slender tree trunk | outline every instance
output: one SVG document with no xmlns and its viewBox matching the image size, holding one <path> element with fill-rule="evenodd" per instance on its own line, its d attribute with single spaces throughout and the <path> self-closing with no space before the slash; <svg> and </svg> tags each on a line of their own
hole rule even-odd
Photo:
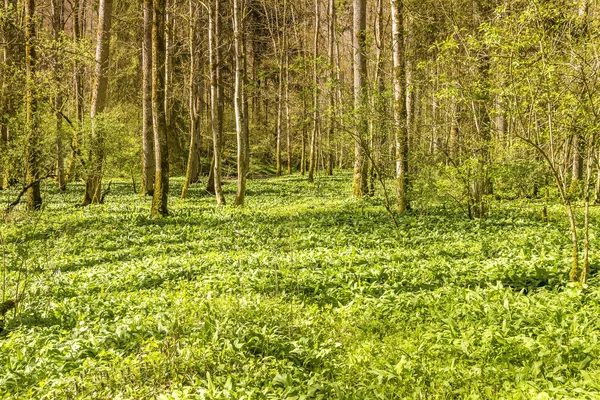
<svg viewBox="0 0 600 400">
<path fill-rule="evenodd" d="M 369 192 L 371 196 L 375 194 L 375 183 L 378 178 L 377 174 L 380 167 L 381 157 L 381 149 L 382 137 L 385 131 L 386 110 L 384 97 L 385 95 L 384 63 L 384 32 L 383 9 L 383 0 L 378 0 L 377 4 L 376 43 L 376 64 L 375 69 L 377 88 L 374 97 L 375 121 L 373 125 L 372 138 L 372 154 L 370 166 L 369 181 L 370 181 Z"/>
<path fill-rule="evenodd" d="M 309 183 L 314 181 L 314 174 L 317 162 L 316 153 L 317 140 L 319 129 L 319 120 L 320 116 L 319 109 L 319 90 L 318 67 L 319 36 L 320 20 L 319 0 L 315 0 L 315 25 L 314 40 L 313 63 L 313 128 L 310 140 L 309 160 L 308 179 Z"/>
<path fill-rule="evenodd" d="M 67 181 L 74 181 L 78 172 L 78 166 L 81 162 L 81 158 L 79 140 L 81 132 L 83 128 L 84 116 L 84 80 L 83 82 L 84 69 L 80 62 L 76 61 L 74 72 L 74 98 L 76 118 L 77 124 L 71 140 L 71 154 L 68 168 L 67 177 Z M 83 37 L 84 27 L 84 18 L 80 16 L 85 14 L 85 0 L 74 0 L 73 5 L 73 32 L 75 41 L 78 45 Z"/>
<path fill-rule="evenodd" d="M 246 186 L 246 161 L 247 135 L 245 131 L 247 115 L 244 105 L 245 76 L 246 76 L 243 44 L 244 20 L 243 16 L 245 5 L 245 0 L 233 0 L 233 18 L 234 40 L 235 64 L 235 82 L 234 105 L 236 127 L 237 147 L 237 189 L 235 205 L 241 206 L 244 205 Z"/>
<path fill-rule="evenodd" d="M 142 136 L 142 170 L 141 195 L 153 195 L 154 189 L 155 162 L 154 153 L 154 137 L 152 107 L 152 37 L 153 9 L 152 0 L 144 0 L 143 18 L 144 20 L 142 50 Z"/>
<path fill-rule="evenodd" d="M 284 107 L 284 92 L 287 83 L 285 81 L 286 76 L 285 72 L 286 62 L 285 64 L 287 49 L 287 26 L 286 22 L 287 16 L 287 0 L 283 0 L 283 24 L 278 23 L 278 25 L 282 25 L 283 32 L 279 47 L 279 71 L 278 94 L 277 134 L 276 137 L 276 175 L 281 177 L 282 171 L 282 151 L 283 129 Z"/>
<path fill-rule="evenodd" d="M 25 50 L 26 86 L 26 110 L 27 132 L 26 153 L 25 157 L 26 163 L 26 184 L 31 186 L 27 191 L 27 206 L 28 210 L 36 210 L 40 208 L 42 204 L 42 200 L 40 190 L 40 185 L 37 181 L 39 177 L 40 139 L 39 124 L 39 120 L 37 108 L 37 95 L 35 78 L 36 62 L 37 62 L 36 51 L 34 42 L 36 38 L 35 21 L 35 0 L 26 0 L 25 5 L 25 41 L 26 45 Z"/>
<path fill-rule="evenodd" d="M 96 54 L 96 59 L 95 78 L 92 96 L 92 102 L 90 114 L 92 122 L 91 148 L 89 160 L 89 168 L 84 196 L 82 204 L 87 205 L 92 203 L 98 204 L 102 201 L 102 197 L 101 193 L 104 157 L 104 132 L 98 127 L 97 118 L 105 109 L 107 96 L 108 78 L 107 74 L 108 70 L 111 24 L 113 0 L 100 0 L 98 15 L 98 24 Z"/>
<path fill-rule="evenodd" d="M 64 152 L 62 139 L 63 131 L 63 119 L 62 110 L 64 105 L 62 89 L 57 92 L 54 106 L 56 111 L 55 115 L 56 119 L 56 152 L 57 158 L 56 171 L 58 188 L 63 193 L 66 189 L 66 183 L 64 159 Z M 52 23 L 55 45 L 58 45 L 61 39 L 61 32 L 63 31 L 64 17 L 64 5 L 63 0 L 52 0 Z M 54 61 L 54 65 L 55 79 L 59 88 L 63 78 L 63 68 L 58 54 Z"/>
<path fill-rule="evenodd" d="M 152 102 L 155 155 L 155 184 L 153 196 L 151 216 L 164 216 L 168 214 L 169 170 L 168 136 L 165 106 L 166 66 L 166 44 L 165 39 L 166 17 L 166 0 L 153 0 L 152 50 Z"/>
<path fill-rule="evenodd" d="M 203 92 L 200 63 L 201 58 L 198 49 L 198 34 L 196 28 L 197 22 L 198 6 L 195 0 L 189 0 L 190 20 L 189 27 L 190 57 L 189 94 L 190 139 L 190 144 L 186 172 L 186 176 L 181 195 L 181 198 L 185 198 L 190 185 L 199 181 L 201 147 L 200 122 L 203 106 Z"/>
<path fill-rule="evenodd" d="M 285 103 L 286 125 L 286 131 L 287 153 L 287 170 L 288 174 L 292 174 L 292 147 L 291 124 L 290 97 L 289 88 L 289 81 L 290 77 L 289 72 L 289 51 L 286 51 L 285 56 L 286 73 L 285 84 Z"/>
<path fill-rule="evenodd" d="M 220 33 L 221 25 L 220 21 L 221 13 L 220 8 L 221 0 L 214 0 L 214 5 L 210 7 L 209 16 L 209 49 L 210 69 L 211 91 L 211 124 L 213 136 L 213 155 L 214 161 L 213 165 L 214 189 L 218 205 L 225 205 L 225 200 L 222 189 L 221 182 L 221 156 L 223 117 L 221 77 L 221 40 Z"/>
<path fill-rule="evenodd" d="M 354 29 L 353 36 L 354 58 L 354 100 L 355 112 L 357 119 L 355 137 L 355 156 L 353 186 L 353 192 L 355 196 L 360 197 L 368 193 L 368 182 L 367 178 L 368 164 L 366 161 L 367 150 L 366 140 L 368 132 L 368 123 L 364 116 L 367 96 L 366 83 L 367 78 L 366 49 L 366 0 L 354 0 Z"/>
<path fill-rule="evenodd" d="M 407 194 L 408 180 L 408 133 L 407 128 L 406 91 L 406 76 L 404 46 L 404 41 L 403 4 L 402 0 L 391 0 L 392 18 L 393 58 L 394 72 L 393 76 L 394 86 L 394 110 L 395 132 L 396 164 L 396 179 L 397 201 L 398 211 L 402 213 L 407 210 L 408 206 Z"/>
<path fill-rule="evenodd" d="M 17 4 L 16 0 L 4 0 L 3 4 L 6 20 L 2 27 L 2 39 L 4 43 L 2 47 L 2 59 L 1 67 L 2 81 L 0 101 L 1 106 L 0 111 L 0 151 L 3 156 L 0 167 L 0 189 L 7 188 L 10 183 L 11 169 L 8 155 L 10 150 L 11 138 L 11 132 L 9 124 L 10 117 L 15 114 L 15 101 L 11 83 L 12 74 L 9 78 L 9 73 L 16 63 L 17 56 L 22 53 L 19 49 L 16 43 L 18 41 L 15 26 L 15 20 L 17 13 Z"/>
<path fill-rule="evenodd" d="M 335 0 L 329 0 L 329 16 L 328 53 L 330 73 L 329 98 L 329 124 L 327 134 L 326 168 L 326 175 L 331 176 L 333 173 L 334 160 L 333 147 L 333 143 L 335 131 L 336 114 L 335 111 L 335 71 L 336 69 L 334 53 L 335 34 L 336 8 Z"/>
</svg>

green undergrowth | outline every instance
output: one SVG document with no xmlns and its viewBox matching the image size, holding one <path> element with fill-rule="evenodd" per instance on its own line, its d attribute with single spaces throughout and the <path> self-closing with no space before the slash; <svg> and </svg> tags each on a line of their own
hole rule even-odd
<svg viewBox="0 0 600 400">
<path fill-rule="evenodd" d="M 496 399 L 600 398 L 600 286 L 594 260 L 590 285 L 581 289 L 568 284 L 569 248 L 568 227 L 559 206 L 550 208 L 550 223 L 540 221 L 539 206 L 530 202 L 493 202 L 489 219 L 469 221 L 461 210 L 433 208 L 400 217 L 397 232 L 380 197 L 362 200 L 352 199 L 349 173 L 329 178 L 321 177 L 312 186 L 299 176 L 250 181 L 246 208 L 218 207 L 199 185 L 191 187 L 188 200 L 171 200 L 169 218 L 149 219 L 150 199 L 133 194 L 130 184 L 115 182 L 104 206 L 77 207 L 83 187 L 72 184 L 66 194 L 57 194 L 48 186 L 46 208 L 36 217 L 17 208 L 9 221 L 2 225 L 5 264 L 9 270 L 8 288 L 12 287 L 23 259 L 28 272 L 27 291 L 17 318 L 10 312 L 0 339 L 0 397 L 42 399 L 449 399 L 453 398 Z M 236 185 L 229 181 L 225 186 L 227 199 L 232 202 Z M 4 204 L 14 197 L 15 191 L 1 193 Z M 178 194 L 182 181 L 174 178 L 172 192 Z M 599 248 L 593 228 L 592 248 Z M 598 227 L 595 209 L 592 224 Z"/>
</svg>

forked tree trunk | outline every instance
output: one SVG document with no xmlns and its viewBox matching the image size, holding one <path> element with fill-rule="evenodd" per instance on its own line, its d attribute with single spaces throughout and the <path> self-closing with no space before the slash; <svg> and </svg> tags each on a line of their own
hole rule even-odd
<svg viewBox="0 0 600 400">
<path fill-rule="evenodd" d="M 155 185 L 152 204 L 151 216 L 164 216 L 168 214 L 169 170 L 168 137 L 166 116 L 165 113 L 165 72 L 166 50 L 165 35 L 166 13 L 166 4 L 165 0 L 153 0 L 152 55 L 152 101 L 154 140 L 155 148 Z"/>
<path fill-rule="evenodd" d="M 144 0 L 143 19 L 142 66 L 142 170 L 141 195 L 153 195 L 155 170 L 153 118 L 152 111 L 152 37 L 153 9 L 152 0 Z"/>
<path fill-rule="evenodd" d="M 104 133 L 97 123 L 97 118 L 104 110 L 106 105 L 108 81 L 107 73 L 108 69 L 110 42 L 110 36 L 113 0 L 100 0 L 98 14 L 98 27 L 97 36 L 95 76 L 90 114 L 92 123 L 91 146 L 89 160 L 89 168 L 83 202 L 82 205 L 95 204 L 99 204 L 102 200 L 101 187 L 102 189 L 102 181 L 104 157 Z"/>
</svg>

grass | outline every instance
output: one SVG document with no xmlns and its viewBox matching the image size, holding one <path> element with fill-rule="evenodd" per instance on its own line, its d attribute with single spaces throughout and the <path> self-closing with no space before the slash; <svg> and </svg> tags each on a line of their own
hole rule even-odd
<svg viewBox="0 0 600 400">
<path fill-rule="evenodd" d="M 312 186 L 298 176 L 250 181 L 246 208 L 220 207 L 198 187 L 192 187 L 187 200 L 171 200 L 172 216 L 157 220 L 149 219 L 150 200 L 134 195 L 129 184 L 115 184 L 106 205 L 77 208 L 83 188 L 72 184 L 67 194 L 46 193 L 48 205 L 38 219 L 17 209 L 12 221 L 2 226 L 10 289 L 23 259 L 29 271 L 27 295 L 17 319 L 10 313 L 5 331 L 0 334 L 0 397 L 42 399 L 256 399 L 303 399 L 600 398 L 600 282 L 594 274 L 588 286 L 580 289 L 568 284 L 569 250 L 568 229 L 559 207 L 550 209 L 551 223 L 540 222 L 535 204 L 524 202 L 494 203 L 490 219 L 469 222 L 460 211 L 439 209 L 403 216 L 396 232 L 380 198 L 353 200 L 348 173 L 329 178 L 322 177 Z M 235 195 L 233 182 L 224 185 L 229 201 Z M 178 193 L 182 181 L 174 179 L 172 193 Z M 594 210 L 593 224 L 598 227 L 599 214 Z M 15 193 L 1 193 L 5 202 Z M 592 230 L 592 248 L 599 246 Z"/>
</svg>

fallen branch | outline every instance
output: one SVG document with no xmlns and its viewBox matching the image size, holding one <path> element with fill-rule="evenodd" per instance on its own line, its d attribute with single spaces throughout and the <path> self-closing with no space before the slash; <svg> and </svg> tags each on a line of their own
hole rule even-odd
<svg viewBox="0 0 600 400">
<path fill-rule="evenodd" d="M 49 178 L 55 177 L 54 173 L 49 173 L 44 176 L 32 182 L 24 187 L 13 202 L 8 205 L 4 212 L 4 218 L 6 218 L 10 213 L 13 209 L 15 207 L 19 204 L 22 197 L 27 191 L 35 185 Z"/>
</svg>

